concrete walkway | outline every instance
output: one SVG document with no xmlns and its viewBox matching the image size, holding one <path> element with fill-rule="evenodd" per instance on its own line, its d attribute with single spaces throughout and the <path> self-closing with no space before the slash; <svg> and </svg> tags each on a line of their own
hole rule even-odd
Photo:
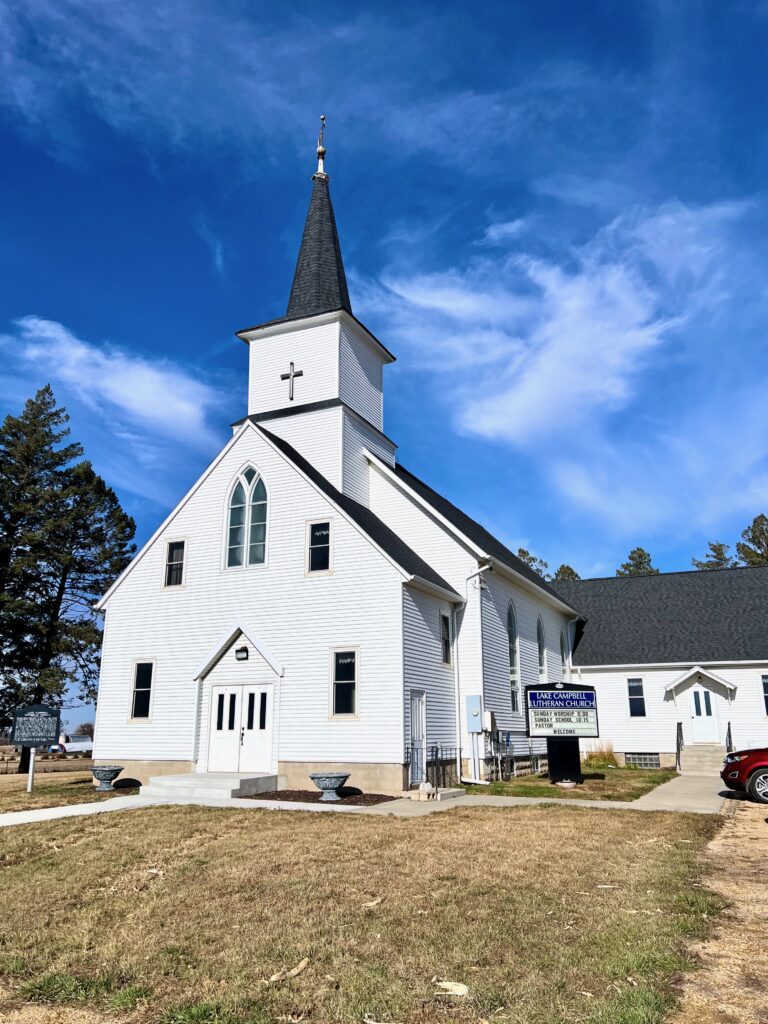
<svg viewBox="0 0 768 1024">
<path fill-rule="evenodd" d="M 100 802 L 4 813 L 0 815 L 0 827 L 28 824 L 44 821 L 145 808 L 160 805 L 191 805 L 248 810 L 255 809 L 379 815 L 390 815 L 407 818 L 418 817 L 459 807 L 503 807 L 530 806 L 544 803 L 572 807 L 645 811 L 666 811 L 708 814 L 719 813 L 723 808 L 725 795 L 720 778 L 707 775 L 680 775 L 631 803 L 619 801 L 466 795 L 442 801 L 423 802 L 401 799 L 369 807 L 240 798 L 151 798 L 139 796 L 118 797 Z"/>
</svg>

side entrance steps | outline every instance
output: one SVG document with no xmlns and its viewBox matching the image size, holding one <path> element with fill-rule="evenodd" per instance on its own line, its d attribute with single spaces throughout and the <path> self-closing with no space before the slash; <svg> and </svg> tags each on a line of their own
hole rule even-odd
<svg viewBox="0 0 768 1024">
<path fill-rule="evenodd" d="M 185 773 L 187 774 L 155 776 L 150 778 L 149 783 L 141 788 L 140 796 L 161 799 L 195 799 L 200 798 L 229 799 L 234 797 L 255 796 L 262 793 L 275 792 L 278 788 L 279 776 L 269 774 L 204 773 Z"/>
<path fill-rule="evenodd" d="M 722 764 L 727 752 L 725 746 L 717 744 L 694 744 L 683 747 L 681 754 L 681 774 L 706 775 L 718 775 L 722 768 Z"/>
</svg>

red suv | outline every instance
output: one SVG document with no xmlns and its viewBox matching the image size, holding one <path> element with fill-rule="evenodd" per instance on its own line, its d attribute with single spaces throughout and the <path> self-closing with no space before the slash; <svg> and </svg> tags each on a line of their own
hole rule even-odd
<svg viewBox="0 0 768 1024">
<path fill-rule="evenodd" d="M 760 803 L 768 803 L 768 747 L 733 752 L 727 755 L 723 763 L 721 778 L 728 788 L 738 791 L 747 792 L 751 798 Z"/>
</svg>

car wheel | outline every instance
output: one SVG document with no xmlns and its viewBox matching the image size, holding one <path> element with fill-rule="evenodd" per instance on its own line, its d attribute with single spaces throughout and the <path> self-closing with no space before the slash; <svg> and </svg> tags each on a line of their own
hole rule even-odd
<svg viewBox="0 0 768 1024">
<path fill-rule="evenodd" d="M 768 768 L 761 768 L 754 772 L 749 780 L 748 787 L 748 792 L 753 799 L 758 802 L 768 804 Z"/>
</svg>

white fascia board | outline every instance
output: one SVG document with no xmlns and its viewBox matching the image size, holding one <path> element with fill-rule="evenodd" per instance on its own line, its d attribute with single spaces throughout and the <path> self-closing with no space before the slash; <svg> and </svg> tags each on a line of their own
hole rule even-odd
<svg viewBox="0 0 768 1024">
<path fill-rule="evenodd" d="M 260 641 L 254 637 L 253 633 L 239 625 L 230 629 L 216 645 L 206 660 L 192 678 L 196 681 L 202 678 L 208 674 L 241 635 L 252 646 L 279 677 L 284 676 L 284 669 L 282 665 Z"/>
<path fill-rule="evenodd" d="M 419 590 L 447 601 L 453 604 L 466 604 L 465 599 L 461 598 L 459 594 L 454 591 L 439 586 L 419 576 L 413 575 L 403 582 Z"/>
<path fill-rule="evenodd" d="M 235 335 L 248 344 L 261 339 L 333 323 L 344 324 L 370 345 L 385 363 L 393 363 L 396 359 L 363 324 L 344 310 L 334 311 L 286 321 L 281 321 L 240 331 Z"/>
<path fill-rule="evenodd" d="M 390 353 L 374 335 L 368 330 L 362 322 L 351 316 L 345 310 L 341 310 L 336 314 L 340 322 L 345 324 L 348 328 L 368 343 L 385 364 L 390 364 L 396 361 L 395 357 Z"/>
<path fill-rule="evenodd" d="M 320 488 L 267 437 L 259 430 L 259 434 L 278 456 L 292 468 L 305 482 L 331 505 L 342 518 L 370 543 L 372 547 L 396 569 L 406 582 L 415 578 L 409 573 L 393 558 L 378 545 L 363 528 L 358 525 L 327 493 Z M 255 429 L 259 428 L 254 424 Z"/>
<path fill-rule="evenodd" d="M 156 530 L 106 592 L 92 607 L 97 611 L 102 611 L 108 600 L 140 561 L 158 538 L 197 491 L 228 452 L 242 435 L 245 429 L 254 427 L 249 421 L 245 421 L 181 500 Z"/>
<path fill-rule="evenodd" d="M 691 662 L 648 663 L 642 662 L 613 664 L 607 663 L 599 663 L 584 665 L 574 665 L 574 670 L 591 671 L 598 671 L 633 670 L 640 671 L 644 669 L 657 670 L 686 669 L 690 668 Z M 723 667 L 768 666 L 768 659 L 749 659 L 736 661 L 703 661 L 698 663 L 699 668 L 704 669 L 708 666 Z"/>
<path fill-rule="evenodd" d="M 737 689 L 736 685 L 726 680 L 715 673 L 698 664 L 685 672 L 666 687 L 664 692 L 669 692 L 673 691 L 678 687 L 696 675 L 703 675 L 725 687 L 730 691 L 735 692 Z"/>
<path fill-rule="evenodd" d="M 396 475 L 393 470 L 374 454 L 363 447 L 363 455 L 397 487 L 405 493 L 432 517 L 442 525 L 444 529 L 468 549 L 479 562 L 486 561 L 496 569 L 545 601 L 577 618 L 581 618 L 577 610 L 548 592 L 529 579 L 499 560 L 489 555 L 430 504 Z"/>
</svg>

